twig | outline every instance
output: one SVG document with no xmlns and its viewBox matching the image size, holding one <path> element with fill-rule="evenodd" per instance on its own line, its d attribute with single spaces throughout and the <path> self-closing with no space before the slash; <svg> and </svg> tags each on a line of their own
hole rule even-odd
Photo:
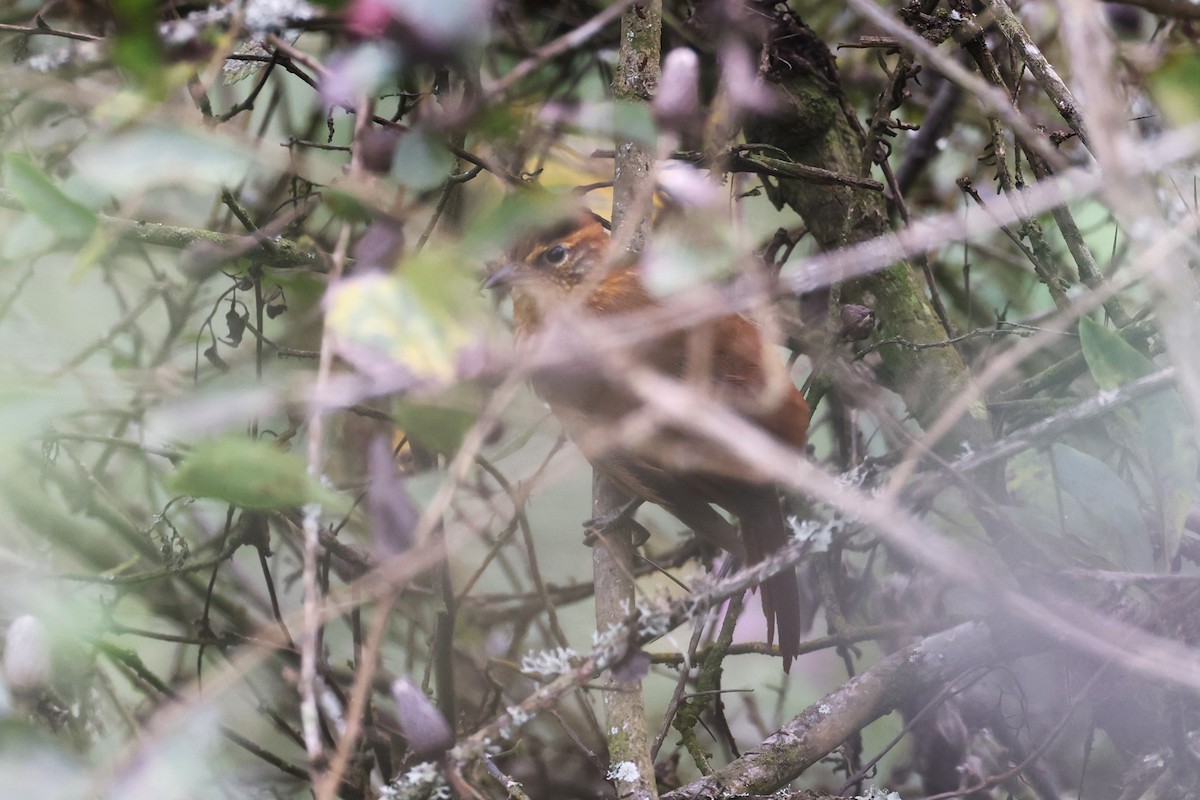
<svg viewBox="0 0 1200 800">
<path fill-rule="evenodd" d="M 58 379 L 81 364 L 94 354 L 109 344 L 119 335 L 132 325 L 148 308 L 170 288 L 168 281 L 160 281 L 148 287 L 134 305 L 102 335 L 51 373 L 51 379 Z"/>
<path fill-rule="evenodd" d="M 1115 390 L 1101 393 L 1053 417 L 1015 432 L 984 451 L 964 457 L 949 466 L 957 473 L 973 472 L 1002 461 L 1024 450 L 1043 445 L 1078 425 L 1100 417 L 1147 396 L 1171 388 L 1176 380 L 1176 369 L 1169 367 L 1128 383 Z M 914 482 L 914 496 L 924 497 L 945 487 L 943 482 L 937 489 L 923 481 Z"/>
<path fill-rule="evenodd" d="M 33 26 L 23 26 L 11 24 L 0 24 L 0 32 L 9 32 L 23 34 L 28 36 L 41 35 L 56 37 L 88 42 L 101 41 L 104 37 L 90 34 L 73 32 L 52 28 L 45 24 L 39 16 L 37 21 L 41 24 Z"/>
<path fill-rule="evenodd" d="M 885 624 L 852 628 L 833 635 L 811 639 L 800 644 L 796 654 L 801 655 L 827 649 L 845 646 L 863 641 L 880 639 L 912 632 L 911 627 L 897 624 Z M 778 655 L 778 645 L 768 646 L 761 643 L 740 643 L 731 645 L 724 651 L 728 655 L 761 654 Z M 683 666 L 688 658 L 681 653 L 657 653 L 652 655 L 652 663 L 674 666 Z M 703 648 L 695 654 L 696 660 L 703 660 L 711 648 Z"/>
<path fill-rule="evenodd" d="M 793 293 L 807 293 L 839 281 L 877 272 L 902 259 L 956 242 L 966 241 L 994 230 L 997 223 L 1019 222 L 1022 217 L 1010 204 L 983 197 L 992 219 L 984 219 L 977 215 L 970 216 L 964 221 L 961 211 L 950 211 L 924 218 L 893 234 L 880 236 L 858 244 L 814 255 L 783 271 L 781 282 Z M 1038 214 L 1066 202 L 1095 194 L 1102 189 L 1102 175 L 1092 168 L 1071 168 L 1058 172 L 1055 178 L 1021 190 L 1025 213 Z M 1200 137 L 1195 129 L 1166 133 L 1156 141 L 1156 147 L 1146 152 L 1139 165 L 1144 172 L 1151 172 L 1192 156 L 1200 149 Z"/>
<path fill-rule="evenodd" d="M 519 704 L 508 709 L 468 736 L 461 739 L 451 758 L 461 762 L 481 757 L 486 747 L 504 731 L 514 728 L 514 714 L 521 719 L 527 719 L 553 705 L 566 694 L 586 684 L 612 665 L 619 662 L 634 648 L 658 638 L 661 630 L 669 630 L 734 596 L 742 593 L 784 570 L 794 567 L 808 552 L 807 543 L 795 542 L 765 559 L 720 580 L 686 598 L 672 602 L 667 609 L 648 618 L 636 609 L 624 618 L 618 626 L 609 630 L 589 653 L 582 657 L 576 666 L 541 687 Z"/>
<path fill-rule="evenodd" d="M 1106 663 L 1100 666 L 1080 689 L 1053 729 L 1049 731 L 1039 744 L 1033 748 L 1032 752 L 1019 763 L 1000 773 L 983 778 L 976 784 L 956 790 L 928 796 L 924 800 L 949 800 L 984 791 L 990 787 L 998 785 L 1018 775 L 1047 750 L 1064 730 L 1090 689 L 1107 670 L 1110 664 Z"/>
<path fill-rule="evenodd" d="M 310 768 L 316 773 L 323 765 L 324 756 L 319 735 L 318 684 L 318 667 L 321 624 L 321 598 L 317 575 L 320 548 L 321 506 L 317 503 L 309 503 L 303 508 L 302 527 L 304 536 L 303 581 L 303 624 L 301 640 L 301 668 L 300 673 L 301 721 Z M 319 482 L 324 471 L 323 441 L 325 408 L 315 403 L 308 414 L 307 469 L 310 480 Z M 329 381 L 333 367 L 334 353 L 331 330 L 327 326 L 323 329 L 315 387 L 319 394 Z M 331 261 L 330 280 L 335 286 L 345 266 L 353 225 L 349 222 L 343 222 Z M 331 782 L 335 790 L 340 777 L 331 771 L 327 774 L 334 777 Z M 359 125 L 365 120 L 366 114 L 356 118 Z M 352 152 L 352 171 L 356 157 Z M 327 785 L 323 778 L 317 785 Z M 355 143 L 362 141 L 356 134 Z"/>
<path fill-rule="evenodd" d="M 514 85 L 543 66 L 548 62 L 582 45 L 610 24 L 619 18 L 635 0 L 618 0 L 584 24 L 544 45 L 501 78 L 485 86 L 481 95 L 493 102 L 503 98 Z"/>
<path fill-rule="evenodd" d="M 1019 53 L 1037 80 L 1039 85 L 1084 144 L 1090 146 L 1078 105 L 1068 87 L 1034 42 L 1005 0 L 984 0 L 984 4 L 991 10 L 997 26 L 1013 48 Z"/>
<path fill-rule="evenodd" d="M 772 792 L 790 781 L 867 724 L 894 709 L 901 700 L 927 688 L 939 686 L 970 669 L 993 664 L 1015 654 L 997 648 L 986 625 L 969 622 L 890 655 L 806 709 L 757 746 L 754 752 L 735 760 L 714 773 L 664 795 L 663 800 L 695 800 L 712 797 L 735 797 Z"/>
<path fill-rule="evenodd" d="M 1016 134 L 1055 167 L 1063 166 L 1064 161 L 1061 155 L 1051 147 L 1045 135 L 1036 130 L 1012 104 L 1006 93 L 990 85 L 936 48 L 897 19 L 894 14 L 879 7 L 869 0 L 848 0 L 850 6 L 857 12 L 899 40 L 903 45 L 926 58 L 938 71 L 975 96 L 988 112 L 1001 119 L 1013 129 Z"/>
<path fill-rule="evenodd" d="M 856 360 L 884 346 L 895 345 L 910 350 L 917 351 L 926 349 L 950 346 L 969 340 L 979 338 L 997 339 L 1007 335 L 1022 337 L 1030 335 L 1029 331 L 996 329 L 972 331 L 943 341 L 923 343 L 911 342 L 899 336 L 878 340 L 855 354 Z"/>
</svg>

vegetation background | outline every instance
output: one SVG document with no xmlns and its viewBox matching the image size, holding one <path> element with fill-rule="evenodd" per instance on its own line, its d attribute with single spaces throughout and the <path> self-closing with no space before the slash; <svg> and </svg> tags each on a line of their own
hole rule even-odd
<svg viewBox="0 0 1200 800">
<path fill-rule="evenodd" d="M 0 688 L 0 796 L 17 798 L 530 797 L 1190 798 L 1200 794 L 1197 453 L 1200 410 L 1197 157 L 1200 152 L 1200 6 L 1185 0 L 929 0 L 831 3 L 423 0 L 160 2 L 153 0 L 11 0 L 0 9 L 0 471 L 0 620 L 6 630 Z M 617 530 L 608 545 L 584 547 L 581 523 L 593 514 L 590 470 L 525 384 L 531 370 L 606 363 L 604 341 L 514 354 L 504 301 L 480 289 L 487 261 L 579 201 L 614 221 L 618 240 L 641 252 L 646 283 L 689 324 L 734 307 L 768 322 L 816 411 L 809 454 L 785 453 L 687 383 L 637 384 L 654 419 L 688 426 L 775 477 L 790 500 L 795 543 L 767 564 L 717 580 L 675 520 L 647 508 L 638 517 L 653 535 L 635 558 Z M 795 562 L 815 619 L 805 655 L 784 676 L 748 587 Z"/>
</svg>

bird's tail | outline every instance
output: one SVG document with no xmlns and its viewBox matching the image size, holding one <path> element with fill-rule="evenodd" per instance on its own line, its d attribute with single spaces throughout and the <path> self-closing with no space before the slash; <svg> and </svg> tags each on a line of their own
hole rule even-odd
<svg viewBox="0 0 1200 800">
<path fill-rule="evenodd" d="M 761 587 L 762 606 L 768 624 L 767 641 L 773 641 L 776 630 L 785 673 L 790 671 L 791 662 L 798 654 L 804 627 L 800 596 L 795 569 L 789 568 L 766 580 Z M 739 503 L 738 512 L 748 563 L 758 563 L 788 544 L 788 536 L 778 496 L 773 487 L 764 487 L 759 491 L 751 492 L 745 503 Z"/>
</svg>

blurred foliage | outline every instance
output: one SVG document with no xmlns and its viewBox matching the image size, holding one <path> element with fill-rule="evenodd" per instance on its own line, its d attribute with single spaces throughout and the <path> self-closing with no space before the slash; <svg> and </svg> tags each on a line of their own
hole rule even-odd
<svg viewBox="0 0 1200 800">
<path fill-rule="evenodd" d="M 7 637 L 0 693 L 0 796 L 64 798 L 309 797 L 312 789 L 300 700 L 304 549 L 316 542 L 316 583 L 328 601 L 318 649 L 318 737 L 327 755 L 336 751 L 375 623 L 382 632 L 369 712 L 337 793 L 344 798 L 449 796 L 437 754 L 419 753 L 392 679 L 418 685 L 459 738 L 483 728 L 545 681 L 521 666 L 593 646 L 589 552 L 582 545 L 591 477 L 533 394 L 503 395 L 513 362 L 506 301 L 481 290 L 488 263 L 533 229 L 588 209 L 609 216 L 614 139 L 677 154 L 652 201 L 661 225 L 645 256 L 648 284 L 659 298 L 710 298 L 713 284 L 758 290 L 800 271 L 817 248 L 802 219 L 761 192 L 782 177 L 729 171 L 745 115 L 764 113 L 750 25 L 670 2 L 663 48 L 693 46 L 702 57 L 696 131 L 609 93 L 620 30 L 613 23 L 558 50 L 547 46 L 604 11 L 603 4 L 437 0 L 250 0 L 201 6 L 133 0 L 37 4 L 20 0 L 0 10 L 0 230 L 0 626 L 37 634 Z M 1006 497 L 983 500 L 967 478 L 945 479 L 918 511 L 967 550 L 976 568 L 1036 594 L 1048 588 L 1195 647 L 1197 433 L 1187 396 L 1168 382 L 1134 397 L 1130 387 L 1170 366 L 1136 240 L 1094 196 L 1070 202 L 1077 234 L 1048 212 L 968 241 L 931 247 L 922 290 L 942 301 L 967 371 L 976 376 L 1011 356 L 986 396 L 998 440 L 1099 396 L 1108 410 L 1028 442 L 1002 466 Z M 946 790 L 938 765 L 964 784 L 1032 764 L 970 796 L 1136 798 L 1139 781 L 1187 788 L 1200 718 L 1197 701 L 1121 676 L 1080 691 L 1095 665 L 1065 649 L 996 668 L 951 699 L 909 698 L 906 747 L 889 754 L 876 778 L 908 798 Z M 714 767 L 748 750 L 805 706 L 917 636 L 995 612 L 983 598 L 893 552 L 873 534 L 818 508 L 809 521 L 823 543 L 801 577 L 823 627 L 873 630 L 865 644 L 822 647 L 783 676 L 776 660 L 755 652 L 767 626 L 748 602 L 719 686 L 730 692 L 696 733 Z M 1026 185 L 1038 181 L 1012 137 L 926 63 L 918 80 L 898 80 L 899 50 L 852 10 L 826 3 L 804 19 L 834 54 L 846 106 L 864 126 L 882 107 L 883 131 L 863 172 L 888 186 L 890 222 L 942 213 L 984 214 L 955 181 L 1002 192 L 1005 165 Z M 950 346 L 843 336 L 837 288 L 797 298 L 777 291 L 782 342 L 797 354 L 793 376 L 822 399 L 811 435 L 813 460 L 851 482 L 885 482 L 920 433 L 898 394 L 874 380 L 881 348 Z M 1193 25 L 1109 3 L 1106 13 L 1118 46 L 1121 107 L 1150 152 L 1163 132 L 1196 119 L 1200 82 Z M 611 797 L 599 701 L 585 689 L 493 742 L 495 763 L 536 798 Z M 1040 241 L 1078 303 L 1090 297 L 1070 254 L 1077 235 L 1136 322 L 1119 331 L 1101 311 L 1063 317 L 1027 258 Z M 703 574 L 678 522 L 648 508 L 638 516 L 652 534 L 640 586 L 650 606 Z M 990 29 L 985 42 L 1027 120 L 1054 135 L 1066 163 L 1091 158 L 1026 71 L 1021 54 Z M 833 791 L 902 729 L 889 717 L 800 777 L 801 787 Z M 690 631 L 681 628 L 653 643 L 646 702 L 655 728 L 670 705 Z M 1194 159 L 1150 175 L 1166 220 L 1195 222 Z M 1069 76 L 1056 6 L 1028 1 L 1017 12 L 1049 59 Z M 702 773 L 672 730 L 658 758 L 664 789 Z M 925 5 L 927 39 L 966 4 Z M 482 769 L 469 779 L 486 798 L 508 793 Z M 366 456 L 379 441 L 391 455 L 383 467 Z"/>
</svg>

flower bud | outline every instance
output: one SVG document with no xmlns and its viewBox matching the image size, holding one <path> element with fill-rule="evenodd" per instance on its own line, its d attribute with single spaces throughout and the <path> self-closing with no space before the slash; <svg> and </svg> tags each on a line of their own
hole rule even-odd
<svg viewBox="0 0 1200 800">
<path fill-rule="evenodd" d="M 12 622 L 6 636 L 3 663 L 3 676 L 10 690 L 16 694 L 33 694 L 44 688 L 49 682 L 51 669 L 49 640 L 44 626 L 35 616 L 23 615 Z"/>
<path fill-rule="evenodd" d="M 655 118 L 662 127 L 686 138 L 686 134 L 695 133 L 697 128 L 703 124 L 703 113 L 701 109 L 699 90 L 699 60 L 695 52 L 687 48 L 677 48 L 670 51 L 664 59 L 662 73 L 652 105 Z"/>
<path fill-rule="evenodd" d="M 841 326 L 841 335 L 849 340 L 857 341 L 869 338 L 874 332 L 877 326 L 877 319 L 875 313 L 869 307 L 857 304 L 846 304 L 840 309 Z"/>
</svg>

